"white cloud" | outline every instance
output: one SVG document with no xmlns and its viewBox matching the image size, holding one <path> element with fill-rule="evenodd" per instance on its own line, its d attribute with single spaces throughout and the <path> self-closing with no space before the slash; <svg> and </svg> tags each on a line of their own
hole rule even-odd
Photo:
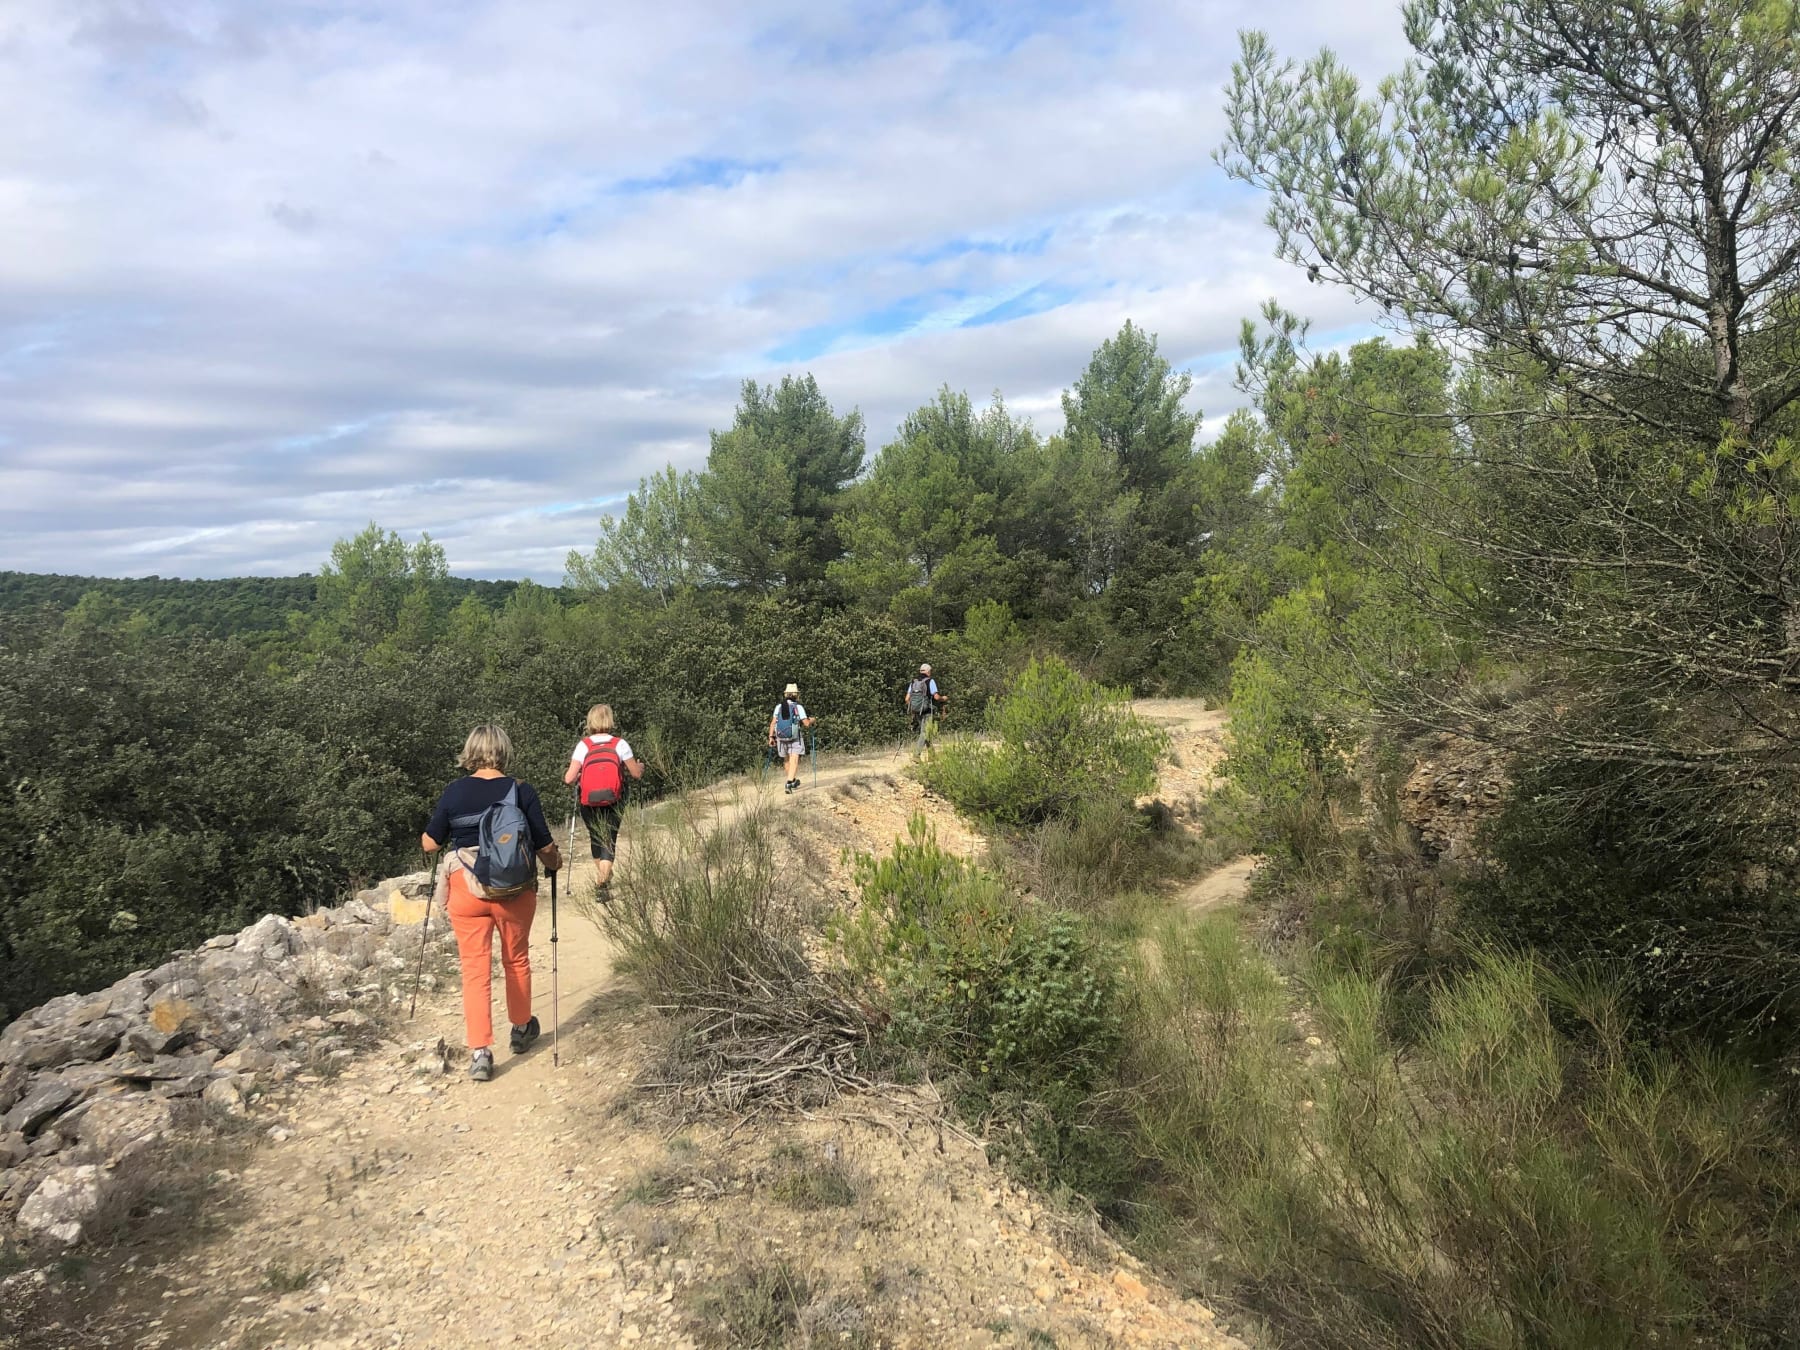
<svg viewBox="0 0 1800 1350">
<path fill-rule="evenodd" d="M 1087 6 L 727 4 L 715 0 L 598 8 L 585 0 L 12 0 L 0 19 L 0 364 L 0 567 L 200 575 L 310 569 L 365 520 L 441 538 L 457 571 L 557 578 L 566 550 L 590 544 L 600 507 L 668 460 L 697 467 L 744 378 L 780 375 L 773 353 L 804 350 L 834 403 L 863 408 L 874 444 L 942 384 L 1006 398 L 1048 430 L 1090 350 L 1128 317 L 1159 333 L 1165 354 L 1197 366 L 1196 395 L 1213 426 L 1233 402 L 1228 370 L 1239 321 L 1273 293 L 1337 329 L 1364 317 L 1273 263 L 1259 203 L 1210 164 L 1237 27 L 1264 23 L 1296 55 L 1328 40 L 1355 66 L 1377 73 L 1400 60 L 1399 20 L 1308 0 L 1268 16 L 1245 0 L 1130 0 Z M 1005 301 L 1052 306 L 1005 322 L 957 326 Z"/>
</svg>

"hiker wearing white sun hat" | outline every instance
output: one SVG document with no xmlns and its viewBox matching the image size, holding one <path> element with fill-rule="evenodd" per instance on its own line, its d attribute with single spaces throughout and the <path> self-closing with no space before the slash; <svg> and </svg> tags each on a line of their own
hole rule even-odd
<svg viewBox="0 0 1800 1350">
<path fill-rule="evenodd" d="M 799 700 L 798 685 L 789 681 L 771 717 L 768 730 L 768 742 L 786 762 L 785 792 L 791 794 L 800 787 L 798 768 L 800 757 L 807 752 L 804 729 L 812 725 L 813 719 Z"/>
</svg>

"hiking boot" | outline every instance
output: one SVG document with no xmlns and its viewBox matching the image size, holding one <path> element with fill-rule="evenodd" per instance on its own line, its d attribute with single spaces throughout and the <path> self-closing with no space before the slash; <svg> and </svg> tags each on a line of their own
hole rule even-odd
<svg viewBox="0 0 1800 1350">
<path fill-rule="evenodd" d="M 612 898 L 611 886 L 608 882 L 598 884 L 594 894 L 595 901 L 603 908 L 609 906 Z"/>
<path fill-rule="evenodd" d="M 522 1026 L 512 1026 L 511 1031 L 510 1048 L 514 1056 L 525 1053 L 539 1037 L 541 1033 L 539 1019 L 534 1015 Z"/>
<path fill-rule="evenodd" d="M 492 1079 L 494 1072 L 494 1059 L 491 1049 L 483 1048 L 473 1052 L 469 1077 L 476 1082 L 486 1082 Z"/>
</svg>

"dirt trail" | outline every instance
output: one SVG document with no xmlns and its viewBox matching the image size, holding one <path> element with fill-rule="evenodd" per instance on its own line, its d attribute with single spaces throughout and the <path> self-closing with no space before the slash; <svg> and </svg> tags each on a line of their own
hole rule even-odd
<svg viewBox="0 0 1800 1350">
<path fill-rule="evenodd" d="M 1173 760 L 1162 772 L 1159 792 L 1179 816 L 1191 817 L 1215 785 L 1217 769 L 1225 754 L 1224 735 L 1227 713 L 1196 700 L 1141 700 L 1135 705 L 1140 713 L 1163 726 L 1171 735 Z M 1199 914 L 1239 903 L 1247 893 L 1251 877 L 1259 859 L 1249 854 L 1228 861 L 1183 889 L 1177 900 L 1190 914 Z"/>
<path fill-rule="evenodd" d="M 301 1088 L 283 1115 L 258 1111 L 268 1137 L 230 1186 L 237 1199 L 217 1233 L 165 1258 L 133 1258 L 166 1289 L 129 1343 L 148 1347 L 675 1346 L 727 1343 L 712 1326 L 757 1304 L 744 1272 L 786 1272 L 762 1288 L 806 1288 L 794 1344 L 873 1346 L 1231 1346 L 1206 1308 L 1161 1286 L 1101 1235 L 1064 1232 L 940 1112 L 927 1089 L 847 1099 L 813 1115 L 673 1125 L 632 1082 L 656 1043 L 657 1020 L 616 978 L 609 943 L 566 894 L 560 906 L 561 1065 L 553 1065 L 548 888 L 533 931 L 534 1003 L 546 1036 L 522 1058 L 500 1044 L 492 1083 L 468 1081 L 456 979 L 452 972 L 389 1041 L 330 1080 Z M 905 777 L 890 752 L 827 759 L 794 798 L 783 797 L 776 777 L 723 783 L 705 795 L 720 820 L 757 800 L 833 840 L 871 849 L 889 843 L 911 810 L 928 809 L 948 847 L 975 848 L 976 836 Z M 1145 704 L 1184 738 L 1214 734 L 1217 716 L 1190 704 Z M 847 1194 L 815 1207 L 793 1179 L 821 1168 L 848 1180 Z M 588 885 L 585 859 L 563 873 Z M 435 1049 L 449 1046 L 446 1074 Z"/>
</svg>

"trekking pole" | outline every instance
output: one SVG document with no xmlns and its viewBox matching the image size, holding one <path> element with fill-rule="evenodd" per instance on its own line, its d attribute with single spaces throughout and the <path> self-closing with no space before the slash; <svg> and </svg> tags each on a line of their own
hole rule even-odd
<svg viewBox="0 0 1800 1350">
<path fill-rule="evenodd" d="M 576 855 L 576 827 L 579 816 L 579 788 L 577 787 L 572 802 L 568 831 L 569 845 L 569 853 L 572 860 Z"/>
<path fill-rule="evenodd" d="M 813 784 L 816 790 L 818 779 L 818 746 L 819 732 L 815 724 L 812 734 L 812 746 L 811 753 L 813 773 Z"/>
<path fill-rule="evenodd" d="M 440 849 L 433 856 L 425 910 L 421 926 L 421 944 L 414 988 L 407 1020 L 412 1020 L 416 1011 L 417 998 L 422 980 L 426 949 L 431 906 L 435 897 L 435 875 L 444 850 Z"/>
<path fill-rule="evenodd" d="M 550 874 L 551 908 L 551 925 L 550 940 L 552 959 L 553 1003 L 553 1037 L 552 1046 L 553 1068 L 560 1067 L 560 1036 L 559 999 L 557 903 L 558 899 L 558 871 L 553 869 Z"/>
</svg>

